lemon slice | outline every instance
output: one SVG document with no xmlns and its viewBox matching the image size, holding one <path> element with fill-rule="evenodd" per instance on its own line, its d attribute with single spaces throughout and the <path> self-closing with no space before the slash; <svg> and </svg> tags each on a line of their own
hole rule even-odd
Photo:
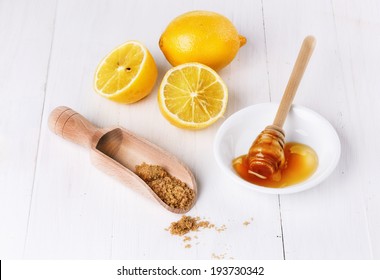
<svg viewBox="0 0 380 280">
<path fill-rule="evenodd" d="M 110 52 L 101 62 L 97 68 L 94 81 L 94 87 L 97 93 L 111 100 L 121 103 L 133 103 L 143 98 L 149 94 L 154 86 L 157 76 L 157 68 L 152 56 L 145 46 L 138 42 L 134 41 L 128 41 Z"/>
<path fill-rule="evenodd" d="M 173 68 L 168 71 L 164 77 L 159 89 L 158 98 L 159 106 L 162 114 L 169 122 L 178 127 L 192 129 L 199 129 L 207 127 L 218 120 L 222 116 L 226 109 L 228 97 L 228 90 L 226 85 L 216 72 L 209 67 L 199 63 L 186 63 Z"/>
</svg>

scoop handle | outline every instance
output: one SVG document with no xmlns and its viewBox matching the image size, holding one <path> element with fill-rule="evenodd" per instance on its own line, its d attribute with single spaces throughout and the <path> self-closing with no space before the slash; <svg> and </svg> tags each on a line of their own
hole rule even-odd
<svg viewBox="0 0 380 280">
<path fill-rule="evenodd" d="M 63 106 L 61 106 L 54 109 L 50 114 L 48 122 L 50 130 L 56 134 L 66 139 L 83 146 L 88 148 L 91 147 L 91 141 L 95 132 L 99 129 L 81 115 L 70 108 Z"/>
<path fill-rule="evenodd" d="M 294 66 L 286 88 L 279 107 L 275 118 L 273 124 L 274 125 L 282 128 L 293 101 L 294 98 L 299 85 L 307 66 L 314 49 L 316 43 L 316 39 L 312 36 L 307 36 L 303 41 L 301 48 Z"/>
</svg>

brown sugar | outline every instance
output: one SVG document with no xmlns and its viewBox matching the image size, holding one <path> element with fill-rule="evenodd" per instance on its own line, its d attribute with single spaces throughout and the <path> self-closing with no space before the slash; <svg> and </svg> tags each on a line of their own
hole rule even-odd
<svg viewBox="0 0 380 280">
<path fill-rule="evenodd" d="M 218 255 L 214 253 L 212 253 L 212 258 L 215 259 L 220 260 L 225 259 L 226 253 Z"/>
<path fill-rule="evenodd" d="M 253 218 L 250 218 L 249 221 L 244 221 L 243 224 L 244 226 L 248 226 L 253 220 Z"/>
<path fill-rule="evenodd" d="M 191 240 L 191 238 L 192 237 L 186 236 L 183 238 L 183 242 L 187 242 Z"/>
<path fill-rule="evenodd" d="M 144 161 L 144 163 L 135 167 L 137 175 L 146 182 L 151 182 L 158 179 L 161 179 L 167 176 L 169 174 L 160 166 L 146 164 Z"/>
<path fill-rule="evenodd" d="M 169 228 L 171 234 L 174 235 L 179 235 L 181 236 L 191 231 L 198 231 L 200 227 L 201 228 L 212 228 L 215 226 L 214 225 L 207 221 L 200 221 L 200 217 L 195 217 L 186 216 L 184 215 L 179 221 L 171 223 L 170 227 Z"/>
<path fill-rule="evenodd" d="M 225 224 L 224 224 L 220 227 L 216 227 L 215 230 L 220 233 L 221 232 L 225 231 L 227 228 Z"/>
<path fill-rule="evenodd" d="M 150 187 L 164 203 L 171 207 L 184 210 L 189 208 L 193 202 L 195 195 L 194 190 L 190 189 L 185 183 L 174 177 L 169 174 L 163 167 L 156 165 L 152 165 L 144 163 L 136 166 L 136 174 L 150 186 Z"/>
</svg>

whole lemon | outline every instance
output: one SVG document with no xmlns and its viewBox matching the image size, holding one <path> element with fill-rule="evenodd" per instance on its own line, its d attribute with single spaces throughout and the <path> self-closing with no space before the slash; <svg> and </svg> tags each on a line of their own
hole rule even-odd
<svg viewBox="0 0 380 280">
<path fill-rule="evenodd" d="M 181 15 L 171 21 L 161 36 L 159 42 L 159 46 L 168 61 L 174 66 L 189 62 L 196 62 L 204 64 L 216 70 L 218 70 L 228 65 L 235 57 L 240 47 L 246 43 L 246 38 L 240 35 L 229 19 L 224 16 L 214 12 L 206 11 L 192 11 Z"/>
</svg>

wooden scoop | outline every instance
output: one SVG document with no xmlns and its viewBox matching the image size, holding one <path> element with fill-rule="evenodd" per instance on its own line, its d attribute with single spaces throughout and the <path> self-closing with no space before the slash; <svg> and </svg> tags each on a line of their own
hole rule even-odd
<svg viewBox="0 0 380 280">
<path fill-rule="evenodd" d="M 315 46 L 316 42 L 315 38 L 312 36 L 307 36 L 303 42 L 292 72 L 283 96 L 275 118 L 273 124 L 266 127 L 255 140 L 250 148 L 248 155 L 249 172 L 262 179 L 270 178 L 282 168 L 285 162 L 284 150 L 285 138 L 285 134 L 282 128 L 287 116 L 299 85 Z"/>
<path fill-rule="evenodd" d="M 90 149 L 90 153 L 92 161 L 95 166 L 111 176 L 115 177 L 128 186 L 149 197 L 154 199 L 166 209 L 175 213 L 185 213 L 189 211 L 195 203 L 197 194 L 197 185 L 194 177 L 190 170 L 173 155 L 152 143 L 122 128 L 117 128 L 99 129 L 82 116 L 68 107 L 61 106 L 52 111 L 49 118 L 49 128 L 56 134 L 66 139 Z M 144 163 L 162 166 L 168 173 L 185 183 L 189 188 L 193 189 L 195 196 L 194 201 L 186 210 L 170 207 L 159 198 L 145 182 L 131 170 L 135 170 L 135 166 Z"/>
</svg>

